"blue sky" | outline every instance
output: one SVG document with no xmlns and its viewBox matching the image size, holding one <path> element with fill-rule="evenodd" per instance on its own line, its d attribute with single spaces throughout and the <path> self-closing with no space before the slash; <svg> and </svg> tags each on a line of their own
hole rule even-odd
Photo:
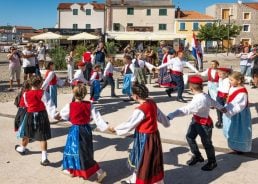
<svg viewBox="0 0 258 184">
<path fill-rule="evenodd" d="M 57 17 L 57 5 L 62 2 L 92 2 L 88 0 L 85 1 L 81 0 L 22 0 L 6 0 L 1 3 L 0 10 L 0 25 L 8 25 L 6 24 L 14 25 L 18 25 L 31 26 L 35 28 L 50 27 L 54 27 L 56 23 Z M 195 10 L 199 11 L 203 13 L 205 12 L 205 7 L 217 3 L 223 2 L 228 3 L 237 2 L 237 0 L 173 0 L 173 4 L 177 6 L 180 5 L 181 9 L 188 10 Z M 245 0 L 242 2 L 258 2 L 258 0 Z M 102 2 L 105 0 L 98 0 L 98 2 Z"/>
</svg>

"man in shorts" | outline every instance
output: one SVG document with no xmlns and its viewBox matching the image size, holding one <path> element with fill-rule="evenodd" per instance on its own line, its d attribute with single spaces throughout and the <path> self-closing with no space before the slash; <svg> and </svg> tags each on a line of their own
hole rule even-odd
<svg viewBox="0 0 258 184">
<path fill-rule="evenodd" d="M 33 44 L 29 43 L 25 46 L 25 48 L 22 52 L 23 63 L 24 75 L 24 80 L 27 80 L 28 76 L 29 76 L 30 79 L 34 73 L 35 74 L 36 69 L 35 56 L 32 49 L 32 45 Z"/>
</svg>

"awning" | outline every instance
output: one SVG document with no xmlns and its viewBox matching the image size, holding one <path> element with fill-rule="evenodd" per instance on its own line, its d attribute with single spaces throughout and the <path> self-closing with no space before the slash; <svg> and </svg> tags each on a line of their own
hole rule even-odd
<svg viewBox="0 0 258 184">
<path fill-rule="evenodd" d="M 31 37 L 32 40 L 55 40 L 62 39 L 62 36 L 58 34 L 50 32 L 45 32 L 47 33 L 44 33 L 34 36 Z"/>
<path fill-rule="evenodd" d="M 68 38 L 67 40 L 97 40 L 100 38 L 97 36 L 93 35 L 86 32 L 83 32 L 69 37 Z"/>
<path fill-rule="evenodd" d="M 127 40 L 144 41 L 151 41 L 168 40 L 183 39 L 187 37 L 184 35 L 171 33 L 149 32 L 124 32 L 120 33 L 120 32 L 118 33 L 108 33 L 109 38 L 110 37 L 114 37 L 117 40 Z"/>
</svg>

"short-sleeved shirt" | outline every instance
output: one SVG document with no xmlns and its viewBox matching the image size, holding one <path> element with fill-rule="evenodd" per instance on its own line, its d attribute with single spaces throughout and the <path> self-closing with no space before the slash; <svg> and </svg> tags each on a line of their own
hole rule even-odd
<svg viewBox="0 0 258 184">
<path fill-rule="evenodd" d="M 34 57 L 24 58 L 23 59 L 23 67 L 30 67 L 35 66 L 35 57 L 33 56 Z M 33 51 L 25 50 L 22 51 L 23 55 L 29 55 L 33 54 Z"/>
</svg>

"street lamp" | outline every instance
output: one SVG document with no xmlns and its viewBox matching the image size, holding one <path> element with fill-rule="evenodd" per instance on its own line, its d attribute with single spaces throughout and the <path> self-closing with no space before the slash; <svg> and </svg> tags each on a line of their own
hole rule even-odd
<svg viewBox="0 0 258 184">
<path fill-rule="evenodd" d="M 230 37 L 230 20 L 233 15 L 229 15 L 228 24 L 228 39 L 227 44 L 228 42 L 227 49 L 227 57 L 229 54 L 229 47 L 230 43 L 229 45 Z"/>
</svg>

